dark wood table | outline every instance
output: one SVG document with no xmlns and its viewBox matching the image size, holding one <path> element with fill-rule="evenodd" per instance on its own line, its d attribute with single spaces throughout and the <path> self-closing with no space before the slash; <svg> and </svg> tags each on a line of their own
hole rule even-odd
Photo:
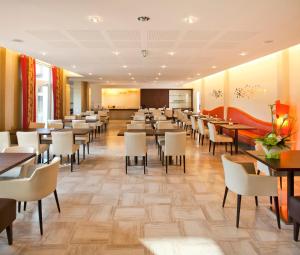
<svg viewBox="0 0 300 255">
<path fill-rule="evenodd" d="M 235 124 L 231 125 L 227 124 L 223 124 L 219 126 L 223 129 L 226 129 L 232 131 L 234 131 L 234 137 L 235 151 L 236 155 L 238 152 L 238 134 L 239 130 L 254 130 L 257 128 L 242 124 Z"/>
<path fill-rule="evenodd" d="M 293 196 L 294 196 L 294 179 L 295 173 L 299 174 L 300 172 L 300 150 L 292 150 L 290 151 L 285 151 L 281 153 L 280 158 L 281 159 L 268 159 L 266 158 L 264 153 L 263 152 L 255 151 L 245 151 L 246 154 L 259 161 L 266 165 L 275 171 L 280 172 L 286 173 L 287 177 L 287 204 L 286 211 L 285 215 L 282 215 L 285 222 L 290 223 L 292 222 L 292 220 L 289 216 L 288 212 L 289 204 L 289 198 Z"/>
<path fill-rule="evenodd" d="M 36 154 L 34 153 L 0 153 L 0 175 L 9 170 L 32 158 L 36 156 Z"/>
</svg>

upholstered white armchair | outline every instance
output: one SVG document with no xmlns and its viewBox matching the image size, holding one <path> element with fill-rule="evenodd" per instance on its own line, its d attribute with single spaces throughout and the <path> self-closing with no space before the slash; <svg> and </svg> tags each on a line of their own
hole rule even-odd
<svg viewBox="0 0 300 255">
<path fill-rule="evenodd" d="M 138 132 L 140 133 L 126 132 L 124 133 L 125 141 L 125 163 L 126 175 L 127 173 L 127 168 L 130 162 L 130 157 L 135 157 L 137 163 L 137 157 L 141 156 L 142 158 L 143 156 L 144 175 L 146 171 L 147 159 L 147 154 L 146 137 L 146 133 Z"/>
<path fill-rule="evenodd" d="M 239 227 L 239 223 L 241 202 L 242 196 L 273 196 L 275 205 L 277 220 L 278 228 L 280 228 L 280 222 L 279 207 L 277 185 L 277 178 L 272 176 L 264 176 L 256 175 L 255 170 L 254 164 L 244 163 L 237 163 L 232 160 L 231 156 L 227 155 L 222 155 L 222 161 L 224 170 L 225 180 L 225 190 L 223 202 L 223 208 L 225 204 L 228 191 L 229 190 L 237 194 L 237 208 L 236 227 Z"/>
<path fill-rule="evenodd" d="M 0 197 L 5 198 L 14 199 L 18 201 L 38 201 L 38 210 L 39 214 L 40 232 L 42 236 L 43 234 L 42 207 L 42 199 L 46 197 L 52 193 L 54 193 L 58 209 L 60 211 L 59 203 L 56 190 L 58 170 L 59 168 L 59 158 L 54 158 L 50 164 L 46 164 L 42 165 L 35 169 L 35 170 L 31 176 L 27 178 L 21 178 L 5 180 L 0 180 Z"/>
<path fill-rule="evenodd" d="M 199 139 L 199 143 L 200 143 L 200 141 L 202 146 L 204 142 L 204 138 L 209 136 L 209 133 L 208 128 L 205 127 L 204 122 L 201 118 L 198 118 L 197 122 L 198 124 Z"/>
<path fill-rule="evenodd" d="M 186 139 L 186 132 L 166 132 L 165 135 L 165 140 L 161 147 L 162 153 L 163 163 L 165 163 L 166 171 L 167 174 L 168 172 L 168 158 L 173 156 L 180 157 L 180 164 L 181 162 L 181 157 L 183 157 L 183 168 L 185 174 L 185 159 Z"/>
<path fill-rule="evenodd" d="M 79 165 L 79 145 L 74 143 L 73 137 L 73 133 L 71 131 L 68 131 L 64 132 L 52 132 L 52 144 L 50 148 L 52 153 L 55 157 L 56 155 L 65 156 L 71 156 L 71 171 L 73 171 L 73 163 L 75 160 L 75 154 L 77 151 L 77 156 L 78 160 L 77 162 Z"/>
<path fill-rule="evenodd" d="M 191 123 L 191 128 L 192 130 L 191 137 L 193 137 L 195 140 L 196 134 L 198 131 L 198 126 L 196 120 L 197 119 L 193 116 L 190 117 Z"/>
<path fill-rule="evenodd" d="M 47 127 L 51 129 L 62 129 L 63 127 L 63 123 L 61 119 L 57 119 L 59 120 L 48 120 L 47 123 Z"/>
<path fill-rule="evenodd" d="M 75 138 L 75 144 L 82 145 L 83 145 L 83 159 L 85 159 L 85 148 L 87 145 L 87 150 L 89 155 L 89 149 L 90 139 L 89 134 L 85 134 L 87 135 L 77 136 Z M 73 128 L 76 129 L 85 129 L 89 130 L 90 128 L 90 123 L 80 122 L 74 122 L 73 124 Z"/>
<path fill-rule="evenodd" d="M 0 132 L 0 152 L 2 152 L 5 148 L 10 147 L 11 143 L 10 138 L 10 133 L 7 131 L 2 131 L 4 132 Z"/>
<path fill-rule="evenodd" d="M 227 144 L 230 144 L 231 149 L 231 153 L 232 155 L 232 150 L 233 140 L 231 137 L 224 135 L 217 134 L 217 132 L 214 124 L 208 122 L 209 137 L 210 141 L 209 146 L 209 152 L 211 151 L 211 147 L 213 144 L 213 155 L 215 155 L 215 148 L 216 144 L 224 143 L 226 151 L 227 151 Z"/>
</svg>

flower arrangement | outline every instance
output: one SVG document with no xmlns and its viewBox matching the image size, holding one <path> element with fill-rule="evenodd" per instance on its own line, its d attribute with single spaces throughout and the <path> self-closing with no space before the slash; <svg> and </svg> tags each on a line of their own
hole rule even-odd
<svg viewBox="0 0 300 255">
<path fill-rule="evenodd" d="M 256 141 L 261 144 L 266 154 L 267 159 L 268 158 L 279 159 L 280 157 L 280 152 L 284 150 L 288 150 L 289 146 L 287 144 L 288 140 L 289 141 L 292 134 L 292 130 L 294 123 L 294 119 L 292 118 L 287 114 L 280 116 L 276 115 L 275 106 L 275 104 L 272 105 L 270 105 L 271 116 L 272 124 L 272 132 L 260 138 L 257 138 Z"/>
</svg>

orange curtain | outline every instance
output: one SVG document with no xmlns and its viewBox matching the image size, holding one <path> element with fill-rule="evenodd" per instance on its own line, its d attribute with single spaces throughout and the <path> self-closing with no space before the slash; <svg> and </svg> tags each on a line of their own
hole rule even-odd
<svg viewBox="0 0 300 255">
<path fill-rule="evenodd" d="M 22 108 L 23 112 L 22 119 L 22 124 L 23 128 L 28 128 L 30 122 L 35 122 L 36 120 L 36 63 L 34 58 L 26 56 L 27 55 L 21 55 L 20 58 L 21 73 L 22 93 Z"/>
<path fill-rule="evenodd" d="M 63 90 L 63 69 L 59 68 L 54 66 L 53 68 L 52 66 L 52 75 L 53 89 L 53 93 L 54 113 L 54 119 L 61 119 L 63 114 L 63 106 L 62 102 L 63 96 L 62 98 Z"/>
</svg>

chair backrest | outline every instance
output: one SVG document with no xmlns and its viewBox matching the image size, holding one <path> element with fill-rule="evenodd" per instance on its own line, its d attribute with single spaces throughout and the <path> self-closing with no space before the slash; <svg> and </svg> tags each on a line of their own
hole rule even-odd
<svg viewBox="0 0 300 255">
<path fill-rule="evenodd" d="M 217 137 L 217 133 L 216 130 L 215 125 L 209 122 L 207 123 L 209 132 L 209 137 L 211 141 L 215 142 Z"/>
<path fill-rule="evenodd" d="M 97 119 L 97 115 L 89 115 L 91 116 L 86 116 L 85 119 L 88 120 L 96 120 Z"/>
<path fill-rule="evenodd" d="M 2 152 L 5 148 L 10 147 L 11 143 L 10 138 L 10 133 L 7 131 L 2 131 L 4 132 L 0 132 L 0 152 Z"/>
<path fill-rule="evenodd" d="M 225 154 L 223 155 L 222 156 L 222 160 L 224 172 L 225 181 L 225 185 L 232 191 L 239 194 L 247 194 L 248 186 L 248 174 L 246 170 L 243 165 L 233 161 L 231 156 Z"/>
<path fill-rule="evenodd" d="M 74 115 L 70 115 L 68 116 L 64 116 L 64 119 L 69 120 L 75 120 L 76 118 L 76 116 Z"/>
<path fill-rule="evenodd" d="M 185 155 L 186 143 L 186 132 L 166 132 L 165 135 L 165 156 L 176 156 Z"/>
<path fill-rule="evenodd" d="M 30 147 L 34 148 L 36 151 L 40 151 L 39 150 L 40 141 L 38 132 L 35 131 L 31 132 L 21 132 L 19 131 L 15 134 L 17 135 L 18 145 L 21 147 Z"/>
<path fill-rule="evenodd" d="M 146 127 L 145 123 L 142 123 L 138 124 L 127 124 L 127 129 L 145 129 Z"/>
<path fill-rule="evenodd" d="M 30 122 L 29 124 L 29 128 L 35 129 L 40 128 L 45 128 L 45 123 L 34 122 Z"/>
<path fill-rule="evenodd" d="M 170 122 L 158 122 L 156 126 L 158 130 L 159 129 L 173 129 L 176 127 Z"/>
<path fill-rule="evenodd" d="M 166 116 L 162 115 L 154 115 L 154 120 L 166 120 L 167 119 Z"/>
<path fill-rule="evenodd" d="M 196 130 L 196 121 L 194 116 L 192 116 L 190 117 L 191 121 L 192 129 L 195 130 Z"/>
<path fill-rule="evenodd" d="M 88 129 L 90 128 L 90 124 L 89 123 L 81 122 L 74 122 L 73 124 L 72 122 L 72 127 L 75 129 Z"/>
<path fill-rule="evenodd" d="M 139 132 L 139 133 L 126 132 L 124 133 L 125 141 L 125 156 L 145 156 L 147 150 L 146 145 L 146 133 Z"/>
<path fill-rule="evenodd" d="M 52 137 L 52 153 L 55 155 L 69 155 L 73 153 L 73 135 L 72 131 L 67 131 L 63 132 L 53 132 L 51 133 Z"/>
<path fill-rule="evenodd" d="M 96 113 L 93 111 L 86 111 L 86 114 L 93 115 Z"/>
<path fill-rule="evenodd" d="M 34 173 L 30 176 L 29 183 L 31 185 L 27 185 L 30 187 L 27 191 L 31 201 L 34 201 L 39 200 L 53 193 L 56 188 L 57 184 L 57 179 L 59 167 L 60 159 L 59 157 L 55 157 L 49 164 L 44 164 L 41 166 L 35 169 Z"/>
<path fill-rule="evenodd" d="M 74 126 L 75 126 L 79 123 L 86 123 L 86 120 L 72 120 L 72 127 L 75 128 Z"/>
<path fill-rule="evenodd" d="M 201 135 L 205 135 L 205 128 L 203 120 L 200 118 L 199 117 L 197 121 L 198 125 L 198 129 Z"/>
<path fill-rule="evenodd" d="M 141 120 L 139 121 L 144 120 L 146 119 L 144 115 L 135 115 L 133 118 L 133 120 L 138 120 L 136 121 Z"/>
<path fill-rule="evenodd" d="M 98 116 L 101 117 L 106 117 L 108 115 L 107 111 L 101 110 L 103 111 L 98 111 Z"/>
<path fill-rule="evenodd" d="M 132 119 L 131 124 L 145 124 L 145 121 L 143 120 L 139 121 L 141 120 L 133 120 Z"/>
<path fill-rule="evenodd" d="M 168 107 L 165 111 L 165 116 L 169 118 L 171 118 L 173 116 L 173 112 L 172 109 L 168 109 Z"/>
<path fill-rule="evenodd" d="M 57 120 L 48 120 L 47 123 L 47 127 L 49 128 L 58 129 L 62 129 L 63 127 L 63 123 L 61 119 Z"/>
</svg>

